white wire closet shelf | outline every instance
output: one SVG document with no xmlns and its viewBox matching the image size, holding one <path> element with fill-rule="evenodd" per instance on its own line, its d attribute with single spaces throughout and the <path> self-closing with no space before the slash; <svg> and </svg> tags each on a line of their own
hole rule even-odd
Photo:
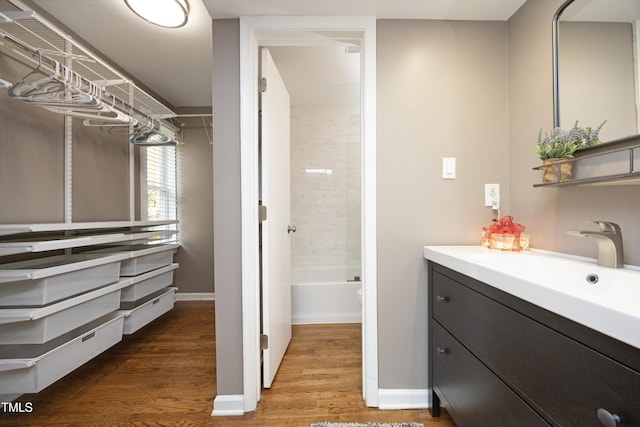
<svg viewBox="0 0 640 427">
<path fill-rule="evenodd" d="M 14 234 L 47 232 L 62 231 L 71 231 L 101 229 L 132 228 L 168 226 L 177 224 L 178 220 L 149 220 L 147 221 L 113 221 L 91 222 L 57 223 L 32 223 L 0 224 L 0 236 L 5 236 Z"/>
<path fill-rule="evenodd" d="M 9 0 L 22 11 L 0 11 L 0 47 L 1 51 L 33 66 L 34 71 L 28 74 L 23 81 L 13 83 L 9 90 L 10 95 L 61 114 L 84 118 L 84 125 L 105 127 L 114 132 L 128 132 L 130 143 L 138 145 L 174 145 L 179 142 L 178 129 L 169 119 L 177 116 L 172 110 L 139 87 L 126 75 L 79 43 L 48 20 L 19 0 Z"/>
<path fill-rule="evenodd" d="M 127 222 L 84 223 L 64 224 L 18 224 L 0 225 L 0 252 L 0 256 L 27 253 L 36 253 L 49 251 L 111 244 L 126 245 L 137 245 L 143 242 L 148 243 L 150 248 L 157 244 L 171 244 L 179 246 L 176 242 L 177 229 L 161 227 L 177 223 L 177 221 L 135 221 Z M 30 237 L 15 238 L 21 233 L 37 233 L 60 232 L 73 232 L 63 236 L 58 233 L 52 235 L 26 234 Z M 95 230 L 88 234 L 82 232 L 89 225 L 93 225 Z M 123 231 L 119 228 L 131 228 Z"/>
<path fill-rule="evenodd" d="M 139 243 L 151 239 L 155 239 L 159 241 L 173 235 L 177 234 L 177 230 L 158 230 L 154 231 L 144 231 L 129 233 L 122 233 L 75 237 L 61 238 L 57 237 L 51 238 L 43 238 L 25 239 L 13 241 L 0 241 L 0 256 L 34 252 L 43 252 L 64 249 L 111 244 L 116 243 Z"/>
</svg>

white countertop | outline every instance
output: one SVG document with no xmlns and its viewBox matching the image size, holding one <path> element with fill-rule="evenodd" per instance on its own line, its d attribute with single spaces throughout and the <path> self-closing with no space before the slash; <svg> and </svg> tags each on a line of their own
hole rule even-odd
<svg viewBox="0 0 640 427">
<path fill-rule="evenodd" d="M 447 267 L 600 332 L 640 349 L 640 271 L 632 267 L 617 269 L 598 266 L 593 260 L 544 251 L 505 252 L 488 249 L 480 246 L 424 246 L 424 258 Z M 597 283 L 588 283 L 586 276 L 597 273 L 599 279 Z"/>
</svg>

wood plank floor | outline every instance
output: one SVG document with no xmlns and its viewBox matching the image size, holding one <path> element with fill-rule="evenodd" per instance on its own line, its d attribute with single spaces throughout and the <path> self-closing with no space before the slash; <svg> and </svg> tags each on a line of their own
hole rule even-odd
<svg viewBox="0 0 640 427">
<path fill-rule="evenodd" d="M 32 403 L 32 413 L 0 413 L 0 426 L 39 426 L 218 426 L 222 427 L 251 426 L 295 426 L 308 427 L 311 423 L 325 421 L 360 422 L 421 422 L 427 427 L 456 427 L 447 415 L 434 419 L 427 410 L 382 411 L 365 407 L 361 397 L 361 381 L 360 326 L 356 324 L 304 326 L 295 326 L 292 341 L 272 388 L 264 392 L 257 411 L 240 417 L 211 417 L 215 387 L 215 339 L 213 302 L 178 302 L 173 310 L 59 381 L 37 394 L 23 395 L 19 401 Z"/>
</svg>

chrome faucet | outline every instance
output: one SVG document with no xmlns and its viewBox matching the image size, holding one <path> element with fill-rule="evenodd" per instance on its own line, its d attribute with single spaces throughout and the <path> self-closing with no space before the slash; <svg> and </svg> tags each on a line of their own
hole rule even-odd
<svg viewBox="0 0 640 427">
<path fill-rule="evenodd" d="M 568 230 L 567 234 L 575 236 L 588 237 L 595 237 L 598 247 L 598 255 L 597 264 L 603 266 L 617 268 L 624 268 L 623 246 L 621 228 L 615 223 L 603 221 L 586 221 L 584 222 L 599 224 L 600 231 L 578 230 Z"/>
</svg>

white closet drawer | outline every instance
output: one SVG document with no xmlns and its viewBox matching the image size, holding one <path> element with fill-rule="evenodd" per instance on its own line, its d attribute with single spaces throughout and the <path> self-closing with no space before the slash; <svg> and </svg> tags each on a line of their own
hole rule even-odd
<svg viewBox="0 0 640 427">
<path fill-rule="evenodd" d="M 129 284 L 127 280 L 44 307 L 4 309 L 0 311 L 0 344 L 42 344 L 80 327 L 85 324 L 117 310 L 120 304 L 121 289 Z"/>
<path fill-rule="evenodd" d="M 129 246 L 121 246 L 93 251 L 90 253 L 111 254 L 119 253 L 126 257 L 121 264 L 120 275 L 128 277 L 142 274 L 164 266 L 172 264 L 174 251 L 180 246 L 177 244 L 140 244 Z"/>
<path fill-rule="evenodd" d="M 62 255 L 0 265 L 0 305 L 5 307 L 12 306 L 33 306 L 44 305 L 98 288 L 119 281 L 120 262 L 123 258 L 122 254 L 102 255 L 74 254 L 70 255 Z"/>
<path fill-rule="evenodd" d="M 168 245 L 150 245 L 150 247 L 145 245 L 136 246 L 132 247 L 131 258 L 123 261 L 120 272 L 120 276 L 135 276 L 173 263 L 173 256 L 175 249 L 179 246 L 176 244 L 170 244 Z"/>
<path fill-rule="evenodd" d="M 0 346 L 0 389 L 3 393 L 18 394 L 39 392 L 48 386 L 117 343 L 121 341 L 124 318 L 121 314 L 112 313 L 85 326 L 62 336 L 45 344 L 34 345 Z"/>
<path fill-rule="evenodd" d="M 124 334 L 132 334 L 173 308 L 175 300 L 175 295 L 177 288 L 173 287 L 171 288 L 166 288 L 143 299 L 134 309 L 124 310 L 117 311 L 125 316 L 123 331 Z"/>
<path fill-rule="evenodd" d="M 122 290 L 121 299 L 122 302 L 131 302 L 139 300 L 153 293 L 173 284 L 173 273 L 180 265 L 176 263 L 138 275 L 130 279 L 132 284 Z"/>
</svg>

